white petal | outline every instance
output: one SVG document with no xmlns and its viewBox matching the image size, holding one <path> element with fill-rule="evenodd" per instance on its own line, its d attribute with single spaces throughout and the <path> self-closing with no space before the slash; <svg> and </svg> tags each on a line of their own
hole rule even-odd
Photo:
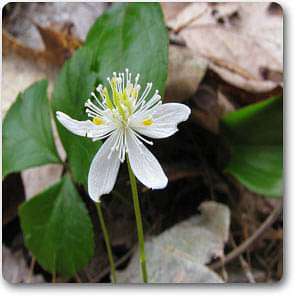
<svg viewBox="0 0 300 300">
<path fill-rule="evenodd" d="M 70 131 L 75 134 L 81 136 L 85 136 L 93 138 L 100 138 L 105 135 L 107 135 L 107 134 L 115 129 L 112 123 L 100 125 L 96 125 L 92 122 L 89 120 L 84 121 L 80 121 L 73 119 L 64 113 L 59 111 L 56 114 L 57 118 L 62 125 Z"/>
<path fill-rule="evenodd" d="M 153 124 L 148 126 L 143 124 L 143 119 L 149 117 L 145 114 L 143 118 L 133 119 L 131 122 L 131 128 L 144 135 L 153 138 L 165 138 L 170 136 L 174 134 L 178 130 L 177 127 L 178 123 L 185 121 L 189 118 L 191 111 L 189 107 L 183 104 L 177 103 L 170 103 L 166 104 L 161 104 L 152 114 Z"/>
<path fill-rule="evenodd" d="M 135 175 L 138 179 L 142 183 L 149 188 L 156 189 L 161 189 L 167 186 L 168 180 L 162 168 L 157 160 L 154 156 L 135 135 L 133 131 L 129 129 L 126 135 L 128 155 L 132 170 Z"/>
<path fill-rule="evenodd" d="M 119 153 L 116 151 L 111 152 L 112 147 L 116 140 L 118 135 L 115 131 L 104 143 L 96 154 L 92 161 L 88 176 L 88 192 L 92 200 L 98 202 L 102 195 L 110 193 L 113 188 L 115 184 L 119 169 L 120 165 L 120 161 L 118 157 Z"/>
</svg>

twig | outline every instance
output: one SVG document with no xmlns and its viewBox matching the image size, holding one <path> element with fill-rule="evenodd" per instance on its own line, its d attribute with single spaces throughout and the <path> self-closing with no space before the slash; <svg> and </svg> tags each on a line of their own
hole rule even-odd
<svg viewBox="0 0 300 300">
<path fill-rule="evenodd" d="M 228 275 L 224 262 L 223 264 L 224 260 L 224 256 L 221 256 L 220 259 L 222 263 L 222 266 L 221 271 L 222 277 L 224 281 L 224 282 L 228 282 Z"/>
<path fill-rule="evenodd" d="M 244 271 L 245 275 L 250 283 L 256 283 L 255 279 L 251 271 L 251 269 L 249 265 L 245 259 L 244 258 L 242 254 L 238 256 L 240 257 L 239 258 L 241 266 Z M 232 235 L 230 235 L 230 241 L 235 249 L 237 248 L 237 246 L 234 239 Z"/>
<path fill-rule="evenodd" d="M 116 268 L 126 261 L 133 253 L 136 247 L 137 246 L 134 246 L 124 255 L 118 260 L 115 263 Z M 110 267 L 106 267 L 97 277 L 97 281 L 99 281 L 110 273 Z"/>
<path fill-rule="evenodd" d="M 78 274 L 76 272 L 75 274 L 75 278 L 77 282 L 77 283 L 81 283 L 82 282 Z"/>
<path fill-rule="evenodd" d="M 32 256 L 32 257 L 29 270 L 26 282 L 29 283 L 31 283 L 33 272 L 36 261 L 35 257 Z"/>
<path fill-rule="evenodd" d="M 283 202 L 281 201 L 280 203 L 273 211 L 260 227 L 254 232 L 252 236 L 251 236 L 231 252 L 225 257 L 223 261 L 218 261 L 210 265 L 209 267 L 214 270 L 219 268 L 228 263 L 234 259 L 239 256 L 251 246 L 270 226 L 272 226 L 275 221 L 276 221 L 282 210 Z"/>
</svg>

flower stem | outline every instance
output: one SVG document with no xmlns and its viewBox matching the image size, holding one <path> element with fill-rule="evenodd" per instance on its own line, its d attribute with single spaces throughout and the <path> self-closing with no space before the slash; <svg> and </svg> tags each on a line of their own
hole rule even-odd
<svg viewBox="0 0 300 300">
<path fill-rule="evenodd" d="M 140 258 L 140 262 L 143 279 L 143 282 L 146 283 L 148 282 L 148 278 L 146 264 L 146 260 L 144 246 L 144 240 L 143 227 L 141 214 L 138 196 L 137 185 L 135 176 L 132 171 L 128 157 L 127 156 L 127 161 L 128 169 L 130 180 L 132 194 L 133 198 L 134 208 L 136 220 L 138 236 L 139 246 Z"/>
<path fill-rule="evenodd" d="M 111 272 L 112 283 L 116 283 L 116 271 L 112 253 L 109 236 L 102 211 L 101 204 L 100 202 L 95 202 L 96 206 L 100 223 L 104 238 L 108 256 Z"/>
</svg>

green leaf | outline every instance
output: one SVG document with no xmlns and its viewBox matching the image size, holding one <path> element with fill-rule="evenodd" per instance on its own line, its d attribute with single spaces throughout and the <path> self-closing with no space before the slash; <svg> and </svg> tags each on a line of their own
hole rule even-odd
<svg viewBox="0 0 300 300">
<path fill-rule="evenodd" d="M 106 83 L 106 78 L 114 72 L 120 72 L 127 68 L 134 74 L 140 73 L 140 83 L 143 89 L 147 82 L 152 82 L 154 89 L 158 89 L 163 97 L 166 78 L 167 78 L 168 52 L 168 37 L 161 9 L 159 3 L 126 3 L 113 5 L 112 9 L 100 16 L 90 30 L 87 37 L 86 46 L 94 50 L 95 58 L 94 65 L 101 81 Z"/>
<path fill-rule="evenodd" d="M 60 163 L 61 161 L 58 155 L 54 142 L 51 125 L 50 110 L 47 95 L 47 81 L 43 80 L 34 84 L 18 95 L 16 100 L 7 113 L 3 123 L 3 176 L 13 172 L 17 172 L 27 168 L 50 163 Z"/>
<path fill-rule="evenodd" d="M 80 48 L 73 56 L 70 60 L 66 62 L 57 79 L 55 85 L 52 98 L 52 108 L 54 112 L 61 111 L 67 114 L 71 117 L 78 120 L 85 120 L 88 118 L 86 113 L 84 104 L 94 89 L 96 81 L 96 75 L 91 71 L 92 57 L 92 51 L 86 48 Z M 95 142 L 85 137 L 77 136 L 67 130 L 56 120 L 58 131 L 62 142 L 67 154 L 69 164 L 74 180 L 81 184 L 87 185 L 87 178 L 90 164 L 94 156 L 101 144 L 101 142 Z"/>
<path fill-rule="evenodd" d="M 65 176 L 62 180 L 45 191 L 26 202 L 20 207 L 19 213 L 26 246 L 30 250 L 41 266 L 51 273 L 57 273 L 67 277 L 73 276 L 78 271 L 87 265 L 93 254 L 94 248 L 94 243 L 92 225 L 88 212 L 73 184 L 69 177 Z"/>
<path fill-rule="evenodd" d="M 283 192 L 283 116 L 282 97 L 275 97 L 257 104 L 253 104 L 227 115 L 222 122 L 222 129 L 230 144 L 232 149 L 231 158 L 226 170 L 248 188 L 253 191 L 267 196 L 276 197 L 280 197 Z"/>
</svg>

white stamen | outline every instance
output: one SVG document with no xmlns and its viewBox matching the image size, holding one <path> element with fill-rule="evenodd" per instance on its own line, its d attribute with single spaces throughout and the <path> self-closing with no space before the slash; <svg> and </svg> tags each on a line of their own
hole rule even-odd
<svg viewBox="0 0 300 300">
<path fill-rule="evenodd" d="M 148 140 L 147 139 L 143 137 L 135 131 L 134 130 L 134 134 L 140 139 L 146 143 L 150 145 L 153 145 L 153 142 Z"/>
</svg>

